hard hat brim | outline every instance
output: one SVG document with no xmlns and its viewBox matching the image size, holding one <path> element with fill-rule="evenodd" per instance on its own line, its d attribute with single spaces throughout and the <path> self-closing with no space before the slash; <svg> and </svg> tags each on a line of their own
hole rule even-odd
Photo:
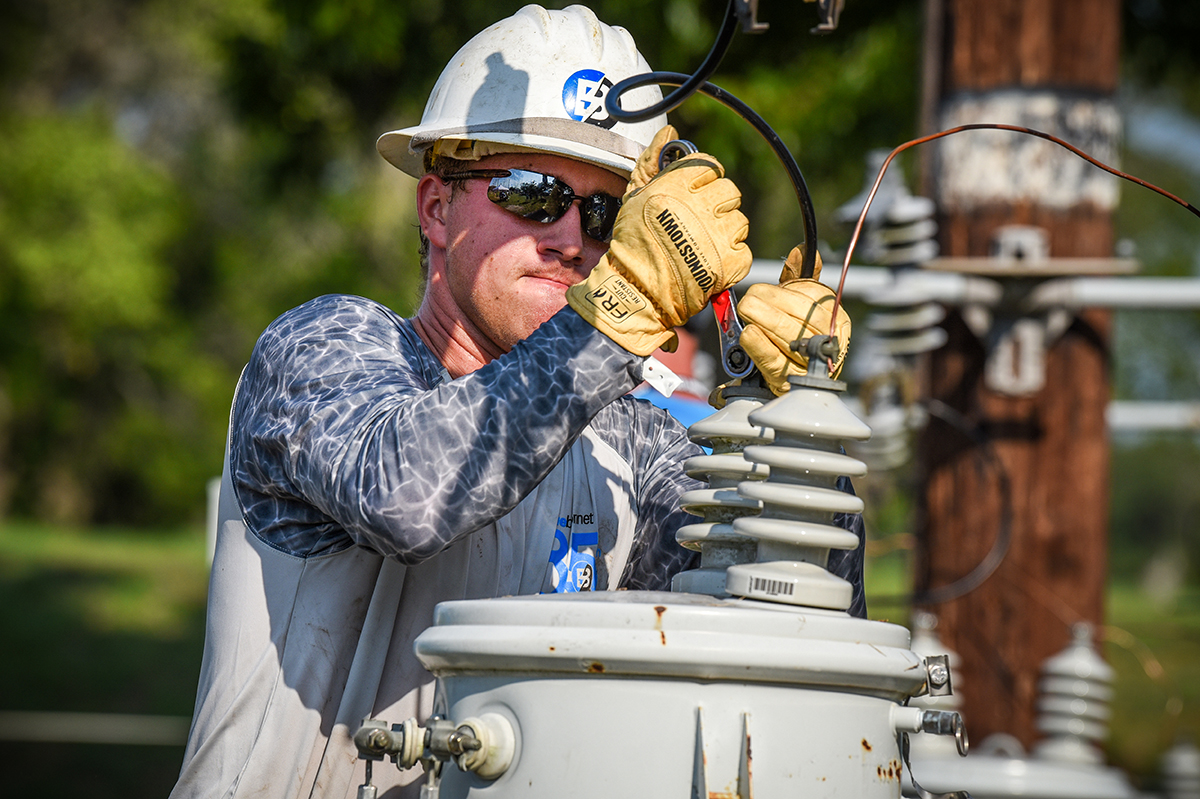
<svg viewBox="0 0 1200 799">
<path fill-rule="evenodd" d="M 459 128 L 443 128 L 436 125 L 421 125 L 385 133 L 377 141 L 377 149 L 383 158 L 400 170 L 419 179 L 424 173 L 423 152 L 439 140 L 462 142 L 484 142 L 495 146 L 486 148 L 492 152 L 531 152 L 548 153 L 594 164 L 628 179 L 642 148 L 637 142 L 593 125 L 558 119 L 511 120 L 510 130 L 475 130 Z"/>
</svg>

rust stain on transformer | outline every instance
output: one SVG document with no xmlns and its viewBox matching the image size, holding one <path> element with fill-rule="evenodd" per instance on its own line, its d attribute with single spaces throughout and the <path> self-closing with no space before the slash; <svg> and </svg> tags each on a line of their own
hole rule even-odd
<svg viewBox="0 0 1200 799">
<path fill-rule="evenodd" d="M 872 747 L 864 737 L 861 742 L 863 749 L 868 752 L 872 751 Z"/>
<path fill-rule="evenodd" d="M 605 668 L 603 664 L 599 662 L 590 662 L 587 667 L 587 671 L 590 673 L 605 673 Z"/>
<path fill-rule="evenodd" d="M 886 767 L 881 765 L 877 767 L 877 775 L 880 780 L 890 780 L 899 781 L 901 777 L 901 765 L 899 761 L 893 759 L 888 763 Z"/>
</svg>

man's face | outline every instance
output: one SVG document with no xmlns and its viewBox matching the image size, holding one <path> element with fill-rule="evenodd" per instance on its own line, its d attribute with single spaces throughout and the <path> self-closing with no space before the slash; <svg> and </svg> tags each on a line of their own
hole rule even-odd
<svg viewBox="0 0 1200 799">
<path fill-rule="evenodd" d="M 557 221 L 547 224 L 522 218 L 493 204 L 487 197 L 488 179 L 467 179 L 444 209 L 445 256 L 443 268 L 432 262 L 429 291 L 442 294 L 442 312 L 461 313 L 474 329 L 505 353 L 566 305 L 565 291 L 584 279 L 607 249 L 607 244 L 590 238 L 582 232 L 579 202 L 573 203 L 567 213 Z M 481 159 L 473 168 L 484 169 L 515 168 L 549 174 L 566 182 L 577 195 L 586 196 L 599 192 L 619 197 L 625 192 L 626 180 L 597 166 L 547 154 L 500 154 Z"/>
</svg>

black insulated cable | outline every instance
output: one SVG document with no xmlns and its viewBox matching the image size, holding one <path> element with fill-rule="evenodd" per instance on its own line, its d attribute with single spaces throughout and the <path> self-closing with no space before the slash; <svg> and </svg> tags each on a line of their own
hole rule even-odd
<svg viewBox="0 0 1200 799">
<path fill-rule="evenodd" d="M 659 115 L 668 113 L 676 108 L 697 91 L 716 70 L 729 48 L 735 34 L 738 21 L 738 0 L 730 0 L 718 35 L 707 56 L 695 73 L 685 78 L 678 88 L 659 102 L 641 110 L 626 110 L 621 107 L 620 98 L 627 91 L 646 84 L 643 75 L 632 76 L 617 83 L 608 91 L 605 104 L 608 115 L 619 122 L 631 123 L 642 122 Z"/>
</svg>

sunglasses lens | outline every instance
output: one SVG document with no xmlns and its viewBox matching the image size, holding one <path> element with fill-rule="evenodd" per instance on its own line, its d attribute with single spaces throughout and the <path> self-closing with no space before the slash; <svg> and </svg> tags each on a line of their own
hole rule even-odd
<svg viewBox="0 0 1200 799">
<path fill-rule="evenodd" d="M 581 213 L 585 233 L 592 238 L 604 242 L 610 241 L 614 223 L 621 204 L 620 199 L 599 193 L 583 199 L 581 206 Z"/>
<path fill-rule="evenodd" d="M 620 199 L 602 194 L 595 194 L 589 197 L 577 197 L 568 185 L 556 177 L 525 170 L 512 169 L 507 176 L 491 178 L 487 193 L 489 200 L 510 212 L 529 220 L 545 223 L 555 222 L 565 214 L 574 200 L 579 198 L 584 232 L 592 238 L 606 243 L 611 237 L 612 227 L 620 206 Z"/>
<path fill-rule="evenodd" d="M 488 197 L 492 202 L 513 213 L 530 220 L 546 223 L 555 221 L 565 214 L 569 201 L 563 195 L 565 186 L 557 178 L 521 170 L 510 170 L 510 176 L 493 178 L 488 189 Z"/>
</svg>

